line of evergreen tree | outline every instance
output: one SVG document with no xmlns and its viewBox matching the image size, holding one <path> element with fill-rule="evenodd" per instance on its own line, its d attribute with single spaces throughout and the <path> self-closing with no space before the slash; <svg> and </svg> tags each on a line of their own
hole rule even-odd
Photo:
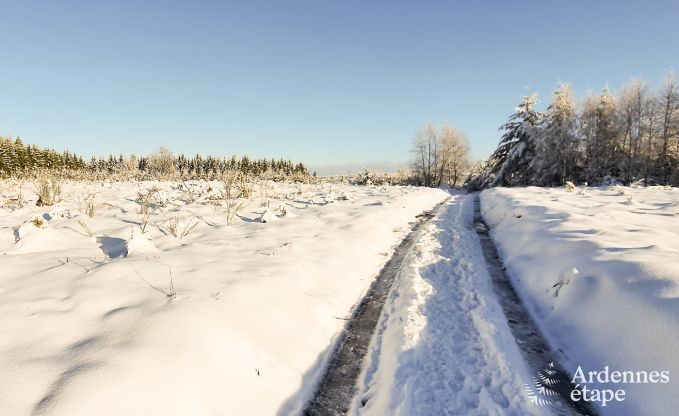
<svg viewBox="0 0 679 416">
<path fill-rule="evenodd" d="M 309 172 L 303 163 L 294 163 L 290 160 L 278 159 L 251 159 L 246 156 L 239 158 L 232 156 L 230 158 L 196 155 L 190 158 L 182 154 L 175 156 L 166 148 L 147 156 L 138 157 L 134 155 L 126 156 L 122 155 L 103 157 L 92 157 L 87 163 L 81 157 L 67 151 L 61 152 L 24 143 L 20 138 L 0 137 L 0 177 L 27 177 L 34 176 L 36 172 L 49 171 L 76 178 L 85 175 L 97 177 L 113 177 L 124 180 L 133 179 L 154 179 L 158 178 L 171 179 L 177 178 L 188 179 L 215 179 L 228 170 L 236 170 L 252 176 L 269 175 L 273 179 L 295 176 L 308 176 Z"/>
<path fill-rule="evenodd" d="M 544 113 L 534 109 L 538 98 L 534 95 L 525 97 L 506 123 L 500 128 L 504 133 L 497 148 L 487 161 L 476 167 L 467 181 L 468 188 L 474 190 L 497 186 L 549 186 L 562 185 L 566 182 L 600 184 L 616 182 L 627 184 L 639 181 L 645 184 L 679 185 L 679 84 L 670 73 L 659 90 L 653 91 L 642 81 L 637 79 L 624 86 L 616 97 L 607 87 L 600 94 L 587 97 L 579 107 L 574 104 L 569 86 L 560 84 L 553 94 L 551 102 Z"/>
<path fill-rule="evenodd" d="M 8 137 L 0 137 L 0 176 L 22 176 L 28 172 L 34 172 L 38 170 L 70 170 L 77 171 L 86 169 L 86 164 L 81 157 L 66 151 L 60 153 L 52 149 L 44 148 L 29 144 L 24 144 L 20 138 L 12 139 Z"/>
</svg>

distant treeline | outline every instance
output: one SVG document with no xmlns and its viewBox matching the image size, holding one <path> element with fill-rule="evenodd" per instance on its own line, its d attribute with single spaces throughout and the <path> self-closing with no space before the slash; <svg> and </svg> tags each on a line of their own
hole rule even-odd
<svg viewBox="0 0 679 416">
<path fill-rule="evenodd" d="M 162 148 L 157 152 L 143 157 L 117 155 L 110 155 L 106 158 L 93 157 L 87 162 L 81 157 L 67 151 L 61 152 L 28 144 L 24 144 L 20 138 L 0 137 L 0 177 L 32 177 L 41 172 L 47 171 L 67 177 L 79 178 L 85 176 L 100 178 L 111 178 L 123 180 L 135 179 L 217 179 L 226 171 L 235 170 L 248 175 L 268 175 L 273 179 L 295 176 L 301 177 L 310 175 L 304 164 L 281 159 L 251 159 L 246 156 L 225 158 L 196 155 L 190 158 L 182 154 L 175 157 L 169 149 Z"/>
<path fill-rule="evenodd" d="M 569 86 L 560 85 L 554 93 L 552 101 L 544 113 L 534 110 L 537 100 L 535 95 L 524 98 L 520 105 L 501 128 L 504 133 L 497 148 L 487 161 L 477 166 L 467 181 L 468 188 L 475 190 L 498 186 L 524 186 L 528 185 L 547 186 L 562 185 L 566 182 L 597 184 L 617 182 L 628 184 L 638 181 L 647 184 L 679 185 L 679 84 L 670 73 L 659 90 L 653 92 L 643 81 L 635 80 L 624 86 L 615 97 L 607 87 L 600 95 L 587 97 L 579 107 L 574 104 Z"/>
</svg>

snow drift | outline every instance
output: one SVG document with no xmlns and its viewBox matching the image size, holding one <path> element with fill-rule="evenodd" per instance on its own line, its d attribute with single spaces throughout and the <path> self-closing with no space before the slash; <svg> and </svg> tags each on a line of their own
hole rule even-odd
<svg viewBox="0 0 679 416">
<path fill-rule="evenodd" d="M 679 338 L 679 190 L 659 187 L 633 189 L 618 187 L 578 188 L 574 190 L 535 188 L 492 189 L 481 193 L 482 212 L 495 240 L 513 283 L 555 349 L 562 352 L 564 366 L 573 375 L 580 365 L 584 371 L 603 371 L 607 365 L 611 371 L 670 371 L 670 383 L 592 383 L 595 388 L 625 389 L 626 400 L 598 408 L 604 415 L 674 414 L 679 405 L 679 355 L 675 353 Z"/>
</svg>

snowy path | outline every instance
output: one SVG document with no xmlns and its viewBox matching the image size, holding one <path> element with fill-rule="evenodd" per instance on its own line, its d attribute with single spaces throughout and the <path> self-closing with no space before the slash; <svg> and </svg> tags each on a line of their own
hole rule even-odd
<svg viewBox="0 0 679 416">
<path fill-rule="evenodd" d="M 411 231 L 395 250 L 393 255 L 384 266 L 371 285 L 367 294 L 354 309 L 352 316 L 337 342 L 317 391 L 303 413 L 306 416 L 319 416 L 342 415 L 346 414 L 356 393 L 356 383 L 360 374 L 370 343 L 384 305 L 394 283 L 411 249 L 418 239 L 420 230 L 426 225 L 427 221 L 436 216 L 445 204 L 445 200 L 430 211 L 426 211 L 418 215 L 419 222 L 415 223 Z"/>
<path fill-rule="evenodd" d="M 424 226 L 419 238 L 396 281 L 384 309 L 369 351 L 365 369 L 359 381 L 358 392 L 350 413 L 356 415 L 513 415 L 542 414 L 549 409 L 531 404 L 524 393 L 524 381 L 530 380 L 527 368 L 521 356 L 493 291 L 477 237 L 472 227 L 473 211 L 473 195 L 456 195 L 446 205 L 439 216 Z"/>
</svg>

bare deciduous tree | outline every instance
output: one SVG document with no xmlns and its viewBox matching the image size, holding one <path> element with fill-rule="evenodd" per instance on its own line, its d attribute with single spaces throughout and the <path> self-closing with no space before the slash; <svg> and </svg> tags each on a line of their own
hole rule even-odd
<svg viewBox="0 0 679 416">
<path fill-rule="evenodd" d="M 160 147 L 159 151 L 148 156 L 148 162 L 149 170 L 153 176 L 159 179 L 170 179 L 176 174 L 176 168 L 174 158 L 171 150 L 165 147 Z"/>
<path fill-rule="evenodd" d="M 454 187 L 460 185 L 464 174 L 468 172 L 471 165 L 469 155 L 469 144 L 465 135 L 453 126 L 444 123 L 441 134 L 441 162 L 439 168 L 439 184 L 446 183 Z"/>
<path fill-rule="evenodd" d="M 422 186 L 439 186 L 444 183 L 454 186 L 459 185 L 464 174 L 469 169 L 469 146 L 466 138 L 461 132 L 451 125 L 445 124 L 439 133 L 431 122 L 423 129 L 419 129 L 414 137 L 412 152 L 413 156 L 412 163 L 413 171 Z"/>
<path fill-rule="evenodd" d="M 676 165 L 679 154 L 676 147 L 679 147 L 679 86 L 673 72 L 669 72 L 666 76 L 659 98 L 662 113 L 661 142 L 661 149 L 659 161 L 660 167 L 660 178 L 663 183 L 667 183 L 669 173 L 673 164 Z M 673 144 L 670 139 L 673 136 L 677 137 L 677 143 Z"/>
</svg>

